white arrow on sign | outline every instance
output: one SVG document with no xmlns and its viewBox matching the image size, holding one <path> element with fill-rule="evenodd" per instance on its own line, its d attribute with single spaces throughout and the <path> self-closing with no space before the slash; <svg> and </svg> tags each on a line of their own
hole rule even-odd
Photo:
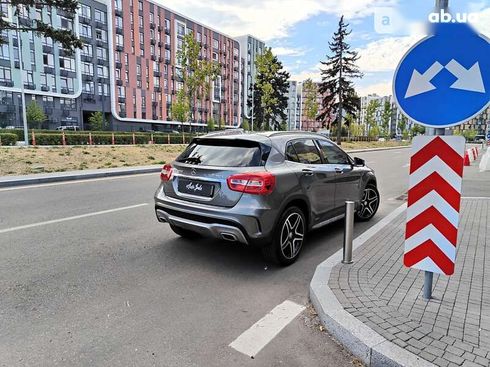
<svg viewBox="0 0 490 367">
<path fill-rule="evenodd" d="M 456 89 L 475 92 L 486 93 L 486 92 L 479 64 L 479 62 L 477 62 L 468 70 L 464 67 L 458 62 L 453 59 L 446 65 L 446 69 L 459 79 L 450 87 Z"/>
<path fill-rule="evenodd" d="M 430 81 L 443 69 L 444 69 L 443 65 L 436 61 L 424 74 L 422 74 L 416 70 L 414 70 L 406 93 L 405 98 L 408 98 L 434 90 L 436 87 Z"/>
</svg>

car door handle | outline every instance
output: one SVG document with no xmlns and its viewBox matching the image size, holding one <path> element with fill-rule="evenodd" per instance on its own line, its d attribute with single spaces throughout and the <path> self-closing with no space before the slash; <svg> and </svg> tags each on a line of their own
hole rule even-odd
<svg viewBox="0 0 490 367">
<path fill-rule="evenodd" d="M 310 169 L 303 169 L 302 172 L 304 176 L 312 176 L 314 175 L 314 171 Z"/>
<path fill-rule="evenodd" d="M 342 174 L 344 172 L 342 168 L 338 167 L 335 167 L 335 172 L 339 174 Z"/>
</svg>

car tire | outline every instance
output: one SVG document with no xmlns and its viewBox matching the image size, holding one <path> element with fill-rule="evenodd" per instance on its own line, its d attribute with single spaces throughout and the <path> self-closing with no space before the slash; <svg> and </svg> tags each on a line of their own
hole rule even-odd
<svg viewBox="0 0 490 367">
<path fill-rule="evenodd" d="M 170 224 L 170 228 L 171 228 L 173 232 L 182 237 L 188 239 L 194 239 L 200 237 L 198 233 L 179 227 L 171 225 Z"/>
<path fill-rule="evenodd" d="M 379 192 L 376 186 L 372 184 L 368 184 L 363 191 L 362 196 L 359 207 L 355 214 L 356 220 L 360 222 L 364 222 L 368 221 L 372 219 L 376 213 L 379 207 L 380 199 Z"/>
<path fill-rule="evenodd" d="M 272 262 L 282 266 L 287 266 L 292 264 L 298 259 L 302 249 L 307 228 L 306 223 L 305 216 L 301 209 L 297 207 L 290 207 L 284 211 L 279 220 L 274 231 L 272 243 L 262 248 L 262 253 L 266 261 Z"/>
</svg>

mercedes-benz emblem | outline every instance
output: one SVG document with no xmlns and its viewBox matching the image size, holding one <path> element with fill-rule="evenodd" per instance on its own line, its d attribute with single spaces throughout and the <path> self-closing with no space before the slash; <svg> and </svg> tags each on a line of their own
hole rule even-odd
<svg viewBox="0 0 490 367">
<path fill-rule="evenodd" d="M 192 168 L 191 173 L 192 175 L 196 175 L 196 171 L 195 168 Z"/>
</svg>

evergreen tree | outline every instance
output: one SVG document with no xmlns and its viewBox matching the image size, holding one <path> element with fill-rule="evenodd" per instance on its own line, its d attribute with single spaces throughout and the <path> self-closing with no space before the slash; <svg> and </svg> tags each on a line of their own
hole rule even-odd
<svg viewBox="0 0 490 367">
<path fill-rule="evenodd" d="M 215 130 L 215 124 L 213 119 L 211 117 L 207 122 L 207 126 L 208 132 L 211 132 Z"/>
<path fill-rule="evenodd" d="M 258 56 L 256 62 L 257 75 L 253 87 L 253 101 L 254 129 L 259 130 L 269 128 L 273 130 L 279 130 L 281 122 L 287 120 L 286 111 L 288 103 L 288 97 L 289 83 L 288 81 L 290 74 L 284 70 L 282 64 L 277 57 L 273 55 L 271 48 L 266 48 L 263 54 Z M 249 98 L 248 105 L 252 108 L 252 98 Z"/>
<path fill-rule="evenodd" d="M 89 121 L 90 129 L 94 131 L 100 131 L 105 130 L 106 126 L 105 122 L 104 115 L 102 112 L 98 111 L 97 112 L 93 112 L 89 118 Z"/>
<path fill-rule="evenodd" d="M 62 13 L 69 18 L 74 18 L 79 5 L 77 0 L 10 0 L 9 3 L 13 8 L 14 16 L 21 16 L 30 20 L 26 23 L 21 23 L 18 27 L 16 22 L 11 22 L 6 14 L 0 11 L 0 32 L 7 30 L 23 32 L 32 31 L 38 36 L 51 38 L 54 42 L 59 42 L 63 48 L 69 52 L 73 52 L 75 48 L 83 48 L 83 43 L 75 34 L 72 30 L 55 28 L 39 19 L 32 19 L 26 15 L 36 10 L 46 8 L 54 8 L 58 13 Z M 6 3 L 4 0 L 2 3 Z"/>
<path fill-rule="evenodd" d="M 346 43 L 346 38 L 352 33 L 348 29 L 349 25 L 344 22 L 344 17 L 342 16 L 339 22 L 338 29 L 334 34 L 332 42 L 329 42 L 329 47 L 332 55 L 327 55 L 327 61 L 321 62 L 325 68 L 321 69 L 322 81 L 319 88 L 319 93 L 324 96 L 322 103 L 322 110 L 317 119 L 324 127 L 328 122 L 331 115 L 336 116 L 335 125 L 342 125 L 343 110 L 350 114 L 355 116 L 359 108 L 360 101 L 354 90 L 352 79 L 357 78 L 362 78 L 363 74 L 359 70 L 356 64 L 359 58 L 357 52 L 350 49 L 350 45 Z M 341 129 L 337 129 L 337 144 L 341 145 Z"/>
</svg>

